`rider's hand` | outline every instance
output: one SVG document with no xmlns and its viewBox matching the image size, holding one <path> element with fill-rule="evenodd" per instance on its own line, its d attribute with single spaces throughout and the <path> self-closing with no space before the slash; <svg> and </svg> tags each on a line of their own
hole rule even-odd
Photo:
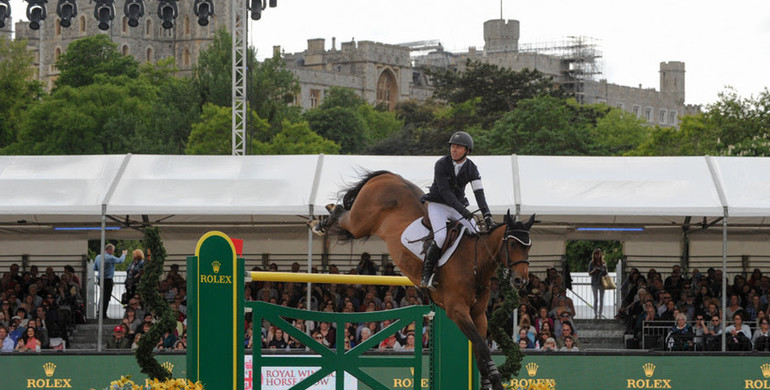
<svg viewBox="0 0 770 390">
<path fill-rule="evenodd" d="M 461 213 L 464 219 L 470 220 L 473 218 L 474 214 L 467 209 L 464 209 Z"/>
<path fill-rule="evenodd" d="M 488 214 L 484 216 L 484 219 L 486 226 L 487 229 L 491 229 L 491 228 L 494 224 L 493 220 L 491 215 Z"/>
</svg>

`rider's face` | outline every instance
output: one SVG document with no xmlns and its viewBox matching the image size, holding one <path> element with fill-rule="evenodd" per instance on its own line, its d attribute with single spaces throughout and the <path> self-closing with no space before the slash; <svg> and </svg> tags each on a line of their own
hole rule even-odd
<svg viewBox="0 0 770 390">
<path fill-rule="evenodd" d="M 464 159 L 467 149 L 465 146 L 455 144 L 451 144 L 450 147 L 450 154 L 453 160 L 458 162 Z"/>
</svg>

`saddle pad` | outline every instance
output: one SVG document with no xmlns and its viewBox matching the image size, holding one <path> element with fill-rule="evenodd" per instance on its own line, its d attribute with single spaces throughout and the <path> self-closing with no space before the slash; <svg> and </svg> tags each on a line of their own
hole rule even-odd
<svg viewBox="0 0 770 390">
<path fill-rule="evenodd" d="M 423 244 L 423 239 L 431 233 L 422 223 L 422 216 L 411 223 L 402 234 L 401 239 L 402 245 L 413 253 L 418 258 L 422 261 L 424 261 Z M 468 227 L 462 226 L 462 229 L 458 237 L 447 249 L 442 255 L 438 262 L 438 268 L 444 265 L 454 252 L 464 234 Z"/>
</svg>

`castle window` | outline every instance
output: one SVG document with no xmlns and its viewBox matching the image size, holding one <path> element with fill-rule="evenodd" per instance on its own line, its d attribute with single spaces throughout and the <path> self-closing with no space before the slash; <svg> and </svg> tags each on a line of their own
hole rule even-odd
<svg viewBox="0 0 770 390">
<path fill-rule="evenodd" d="M 621 110 L 624 109 L 624 103 L 620 102 L 616 103 L 616 108 L 621 109 Z"/>
<path fill-rule="evenodd" d="M 61 27 L 60 20 L 57 18 L 55 21 L 55 36 L 58 37 L 61 35 Z"/>
<path fill-rule="evenodd" d="M 659 121 L 661 124 L 665 124 L 666 122 L 666 110 L 661 109 L 660 111 L 659 109 Z"/>
<path fill-rule="evenodd" d="M 80 16 L 79 21 L 80 21 L 79 26 L 79 32 L 81 33 L 85 33 L 86 29 L 86 20 L 85 16 Z"/>
<path fill-rule="evenodd" d="M 677 112 L 675 111 L 669 111 L 669 124 L 674 125 L 676 122 Z"/>
<path fill-rule="evenodd" d="M 123 45 L 121 51 L 124 56 L 125 56 L 129 55 L 129 50 L 128 45 Z"/>
<path fill-rule="evenodd" d="M 186 36 L 189 36 L 191 32 L 190 29 L 190 20 L 188 16 L 185 16 L 184 21 L 184 32 Z"/>
<path fill-rule="evenodd" d="M 153 54 L 153 50 L 151 47 L 146 49 L 146 61 L 151 63 L 154 62 Z"/>
<path fill-rule="evenodd" d="M 124 16 L 122 19 L 122 32 L 123 34 L 127 34 L 129 30 L 128 19 L 128 18 Z"/>
<path fill-rule="evenodd" d="M 150 36 L 152 35 L 152 20 L 148 18 L 146 21 L 145 31 L 145 35 L 149 37 Z"/>
<path fill-rule="evenodd" d="M 652 119 L 653 111 L 652 107 L 646 107 L 645 110 L 644 115 L 645 119 L 649 122 L 652 122 L 653 118 Z"/>
<path fill-rule="evenodd" d="M 320 102 L 320 99 L 321 91 L 316 89 L 311 89 L 310 92 L 310 108 L 314 108 L 318 106 Z"/>
<path fill-rule="evenodd" d="M 61 48 L 57 47 L 56 46 L 54 53 L 54 64 L 51 65 L 51 71 L 56 70 L 56 61 L 57 63 L 60 58 L 61 54 L 62 53 Z"/>
<path fill-rule="evenodd" d="M 191 62 L 191 54 L 189 48 L 185 47 L 183 53 L 183 63 L 185 67 L 189 67 Z"/>
<path fill-rule="evenodd" d="M 632 111 L 635 116 L 639 117 L 640 115 L 640 106 L 638 105 L 634 105 Z"/>
</svg>

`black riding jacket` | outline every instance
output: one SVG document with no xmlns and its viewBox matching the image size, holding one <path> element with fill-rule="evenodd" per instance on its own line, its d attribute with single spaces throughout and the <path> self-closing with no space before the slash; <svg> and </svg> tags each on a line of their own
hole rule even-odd
<svg viewBox="0 0 770 390">
<path fill-rule="evenodd" d="M 465 188 L 467 184 L 475 180 L 481 180 L 477 166 L 468 158 L 457 174 L 455 175 L 453 162 L 451 156 L 447 155 L 436 162 L 434 169 L 434 180 L 427 194 L 423 196 L 422 201 L 436 202 L 446 204 L 453 208 L 462 214 L 469 204 L 469 202 L 465 196 Z M 491 216 L 485 197 L 483 188 L 479 188 L 474 193 L 479 208 L 484 216 Z"/>
</svg>

